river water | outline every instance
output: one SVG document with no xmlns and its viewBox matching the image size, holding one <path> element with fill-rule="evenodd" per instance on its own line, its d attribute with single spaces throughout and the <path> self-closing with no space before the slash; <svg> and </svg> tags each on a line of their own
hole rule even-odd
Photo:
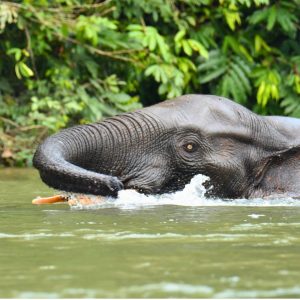
<svg viewBox="0 0 300 300">
<path fill-rule="evenodd" d="M 30 201 L 37 196 L 49 196 L 54 193 L 40 181 L 37 172 L 31 169 L 5 169 L 0 172 L 0 298 L 8 297 L 23 298 L 57 298 L 62 297 L 75 298 L 121 298 L 132 297 L 213 298 L 300 297 L 300 200 L 280 199 L 274 201 L 258 199 L 252 201 L 246 200 L 226 201 L 205 199 L 193 184 L 187 187 L 185 191 L 171 196 L 149 197 L 138 195 L 133 191 L 124 191 L 116 201 L 109 200 L 108 204 L 87 209 L 80 207 L 71 208 L 65 204 L 34 206 Z"/>
</svg>

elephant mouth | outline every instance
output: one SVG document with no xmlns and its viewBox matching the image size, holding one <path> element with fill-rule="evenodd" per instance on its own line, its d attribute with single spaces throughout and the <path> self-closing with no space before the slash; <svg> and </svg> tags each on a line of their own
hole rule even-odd
<svg viewBox="0 0 300 300">
<path fill-rule="evenodd" d="M 174 192 L 174 190 L 179 190 L 183 189 L 186 184 L 190 182 L 191 177 L 186 178 L 182 178 L 178 176 L 172 176 L 171 178 L 168 176 L 159 177 L 157 176 L 150 176 L 145 179 L 145 176 L 139 177 L 132 175 L 128 175 L 130 176 L 125 176 L 120 178 L 123 184 L 125 189 L 134 189 L 140 193 L 147 194 L 161 194 Z"/>
<path fill-rule="evenodd" d="M 161 193 L 162 187 L 157 187 L 151 184 L 137 181 L 136 179 L 132 179 L 130 180 L 121 180 L 123 184 L 125 189 L 132 189 L 144 194 L 157 194 Z"/>
<path fill-rule="evenodd" d="M 120 178 L 120 179 L 124 186 L 124 189 L 132 189 L 144 194 L 160 194 L 165 192 L 165 188 L 164 179 L 153 178 L 152 176 L 147 177 L 143 176 L 140 177 L 136 175 L 128 175 Z"/>
</svg>

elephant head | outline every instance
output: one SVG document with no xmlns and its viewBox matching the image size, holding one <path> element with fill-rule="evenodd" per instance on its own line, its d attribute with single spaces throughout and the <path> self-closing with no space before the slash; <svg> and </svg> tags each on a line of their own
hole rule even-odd
<svg viewBox="0 0 300 300">
<path fill-rule="evenodd" d="M 73 127 L 62 131 L 48 138 L 38 147 L 33 160 L 34 166 L 39 170 L 42 180 L 50 186 L 60 190 L 83 193 L 116 196 L 119 190 L 132 188 L 144 193 L 164 193 L 181 189 L 197 174 L 203 174 L 210 178 L 205 184 L 207 188 L 207 195 L 227 198 L 246 197 L 267 193 L 268 188 L 263 187 L 266 182 L 266 177 L 277 156 L 290 158 L 287 153 L 300 146 L 300 120 L 288 118 L 283 121 L 279 118 L 262 117 L 231 101 L 221 97 L 198 95 L 186 95 L 173 100 L 166 101 L 143 109 L 109 118 L 101 122 Z M 298 162 L 297 173 L 300 168 Z M 295 150 L 296 156 L 300 153 Z"/>
</svg>

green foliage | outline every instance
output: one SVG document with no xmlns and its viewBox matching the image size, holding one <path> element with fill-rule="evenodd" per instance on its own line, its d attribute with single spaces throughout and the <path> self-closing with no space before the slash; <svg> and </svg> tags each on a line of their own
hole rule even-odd
<svg viewBox="0 0 300 300">
<path fill-rule="evenodd" d="M 47 135 L 67 126 L 94 121 L 122 112 L 135 109 L 149 103 L 175 97 L 185 93 L 206 93 L 226 96 L 262 114 L 276 113 L 300 117 L 300 61 L 299 38 L 300 0 L 294 0 L 150 0 L 107 0 L 103 1 L 61 0 L 48 1 L 40 0 L 0 1 L 0 165 L 30 165 L 32 152 L 36 144 Z"/>
<path fill-rule="evenodd" d="M 209 60 L 205 62 L 200 63 L 198 70 L 200 75 L 199 78 L 199 82 L 202 84 L 210 83 L 210 89 L 213 94 L 217 94 L 234 99 L 238 102 L 242 104 L 247 104 L 247 98 L 251 93 L 251 84 L 249 79 L 250 69 L 249 63 L 242 57 L 234 54 L 226 55 L 221 52 L 216 50 L 217 51 L 211 51 Z"/>
</svg>

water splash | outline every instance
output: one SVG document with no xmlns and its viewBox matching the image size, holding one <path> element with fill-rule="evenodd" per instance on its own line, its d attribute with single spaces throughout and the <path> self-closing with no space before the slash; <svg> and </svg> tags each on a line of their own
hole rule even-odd
<svg viewBox="0 0 300 300">
<path fill-rule="evenodd" d="M 100 198 L 92 195 L 87 196 L 91 199 L 91 204 L 83 204 L 78 201 L 76 203 L 76 195 L 70 195 L 73 200 L 72 209 L 93 209 L 115 207 L 122 209 L 137 209 L 151 206 L 164 205 L 193 206 L 300 206 L 300 200 L 289 198 L 278 198 L 270 199 L 272 198 L 264 199 L 260 198 L 252 199 L 237 199 L 231 200 L 227 199 L 206 198 L 205 196 L 206 190 L 202 184 L 209 178 L 201 174 L 193 177 L 190 183 L 185 186 L 183 190 L 172 193 L 168 193 L 160 195 L 148 195 L 142 194 L 134 190 L 121 190 L 119 193 L 117 198 L 103 197 Z"/>
</svg>

